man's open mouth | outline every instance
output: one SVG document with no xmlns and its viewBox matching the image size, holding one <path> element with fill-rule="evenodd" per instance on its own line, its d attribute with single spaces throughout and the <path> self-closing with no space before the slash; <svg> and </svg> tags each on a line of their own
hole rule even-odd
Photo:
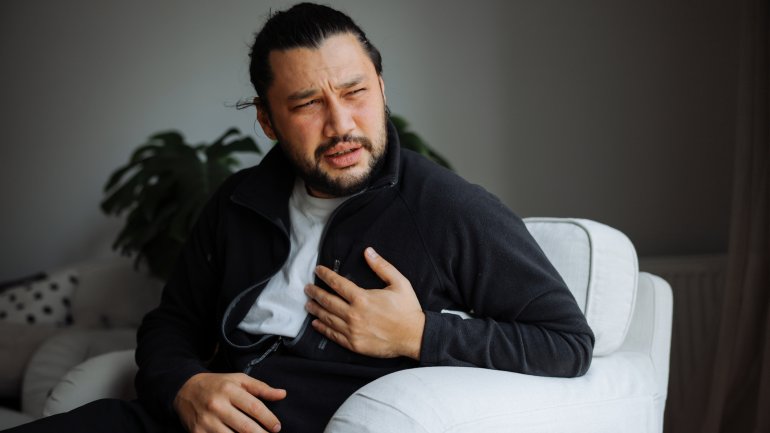
<svg viewBox="0 0 770 433">
<path fill-rule="evenodd" d="M 356 165 L 361 159 L 363 151 L 363 147 L 359 145 L 343 145 L 345 144 L 336 146 L 328 152 L 323 155 L 323 157 L 327 164 L 334 168 L 341 169 Z"/>
<path fill-rule="evenodd" d="M 356 148 L 352 148 L 348 149 L 329 154 L 326 156 L 334 157 L 341 156 L 352 152 L 358 149 Z"/>
</svg>

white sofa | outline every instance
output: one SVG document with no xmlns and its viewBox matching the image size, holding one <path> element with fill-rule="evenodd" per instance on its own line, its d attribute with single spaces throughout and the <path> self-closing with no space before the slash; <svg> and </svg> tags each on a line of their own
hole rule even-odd
<svg viewBox="0 0 770 433">
<path fill-rule="evenodd" d="M 593 221 L 577 219 L 529 218 L 526 224 L 574 294 L 596 335 L 593 363 L 585 376 L 571 379 L 537 377 L 475 368 L 439 367 L 411 369 L 388 375 L 361 388 L 340 407 L 325 430 L 329 433 L 399 432 L 444 433 L 466 431 L 501 432 L 661 432 L 667 391 L 672 307 L 670 286 L 657 276 L 639 272 L 635 250 L 626 236 L 614 229 Z M 130 380 L 135 370 L 132 350 L 102 355 L 89 360 L 70 371 L 55 387 L 45 404 L 44 415 L 59 413 L 100 397 L 131 397 Z"/>
<path fill-rule="evenodd" d="M 48 323 L 31 324 L 0 321 L 0 396 L 7 401 L 18 400 L 18 410 L 7 407 L 0 407 L 0 430 L 40 417 L 48 394 L 69 370 L 91 357 L 103 353 L 136 347 L 136 329 L 145 313 L 159 302 L 162 283 L 136 270 L 132 259 L 115 255 L 47 271 L 48 278 L 34 284 L 42 284 L 51 281 L 62 282 L 57 276 L 77 276 L 77 283 L 69 287 L 60 286 L 58 292 L 69 290 L 65 295 L 71 300 L 68 311 L 72 322 L 63 327 Z"/>
<path fill-rule="evenodd" d="M 37 314 L 37 320 L 32 322 L 20 321 L 20 317 L 0 319 L 0 398 L 7 400 L 19 397 L 25 370 L 32 356 L 44 341 L 60 333 L 76 329 L 108 329 L 138 326 L 144 314 L 159 302 L 162 283 L 136 270 L 132 259 L 116 255 L 45 270 L 40 279 L 24 282 L 12 287 L 7 287 L 0 297 L 0 311 L 9 311 L 9 293 L 16 292 L 18 298 L 14 301 L 22 303 L 27 309 L 19 315 L 23 317 L 28 312 Z M 44 306 L 48 310 L 46 314 L 39 314 Z M 48 285 L 58 287 L 54 292 Z"/>
</svg>

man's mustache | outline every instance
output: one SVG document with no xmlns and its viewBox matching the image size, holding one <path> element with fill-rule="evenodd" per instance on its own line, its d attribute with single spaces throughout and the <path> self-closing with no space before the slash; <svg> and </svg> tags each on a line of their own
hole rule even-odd
<svg viewBox="0 0 770 433">
<path fill-rule="evenodd" d="M 373 148 L 371 141 L 367 137 L 347 135 L 342 136 L 336 136 L 331 138 L 322 144 L 317 148 L 315 152 L 315 156 L 317 160 L 322 158 L 325 153 L 336 145 L 341 142 L 354 142 L 360 144 L 362 147 L 371 152 Z"/>
</svg>

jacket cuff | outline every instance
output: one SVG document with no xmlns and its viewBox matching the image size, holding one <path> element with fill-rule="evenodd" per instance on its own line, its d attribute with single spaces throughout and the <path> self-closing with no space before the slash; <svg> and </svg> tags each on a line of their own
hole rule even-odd
<svg viewBox="0 0 770 433">
<path fill-rule="evenodd" d="M 144 402 L 147 409 L 161 418 L 171 420 L 178 419 L 178 415 L 174 407 L 174 401 L 180 389 L 193 375 L 210 371 L 201 365 L 196 363 L 192 363 L 181 366 L 173 371 L 167 371 L 162 375 L 163 386 L 154 386 L 152 390 L 147 390 L 138 398 Z"/>
<path fill-rule="evenodd" d="M 440 365 L 441 356 L 445 347 L 444 336 L 445 335 L 444 328 L 445 321 L 441 313 L 430 311 L 425 311 L 425 324 L 420 353 L 420 366 L 431 366 Z"/>
</svg>

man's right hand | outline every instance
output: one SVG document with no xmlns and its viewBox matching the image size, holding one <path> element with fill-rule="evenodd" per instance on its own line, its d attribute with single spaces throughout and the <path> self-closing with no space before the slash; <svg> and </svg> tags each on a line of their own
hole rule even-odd
<svg viewBox="0 0 770 433">
<path fill-rule="evenodd" d="M 245 374 L 239 373 L 200 373 L 191 377 L 181 388 L 174 401 L 174 406 L 184 426 L 192 433 L 210 433 L 227 432 L 252 433 L 279 432 L 281 427 L 278 419 L 264 404 L 261 400 L 276 401 L 286 398 L 286 390 L 274 388 Z"/>
</svg>

